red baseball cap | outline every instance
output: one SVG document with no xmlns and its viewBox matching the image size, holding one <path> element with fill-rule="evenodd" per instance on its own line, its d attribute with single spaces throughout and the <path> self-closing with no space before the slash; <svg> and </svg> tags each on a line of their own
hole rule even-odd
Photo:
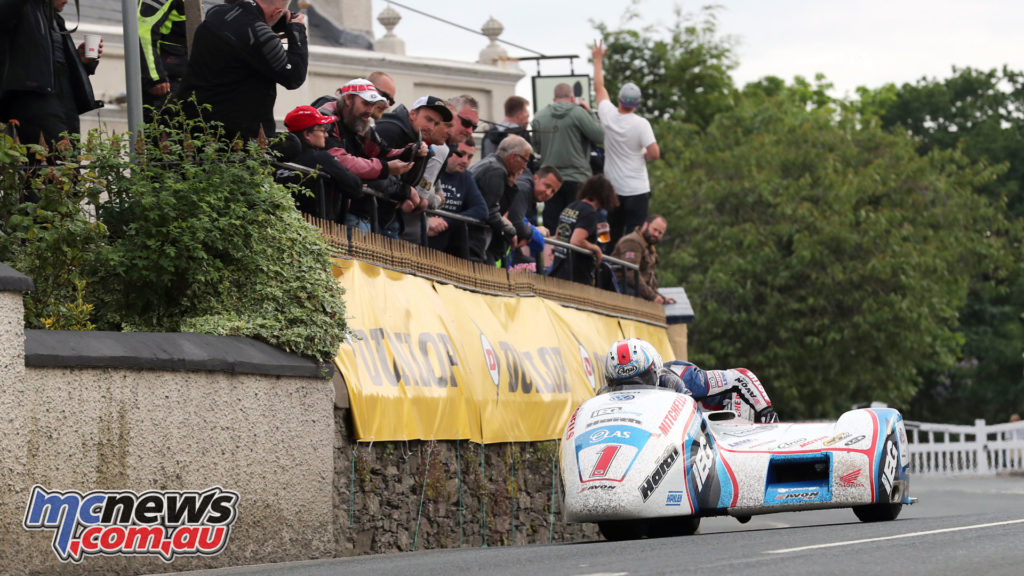
<svg viewBox="0 0 1024 576">
<path fill-rule="evenodd" d="M 335 119 L 331 116 L 322 115 L 318 110 L 311 106 L 304 105 L 297 107 L 286 115 L 284 121 L 285 125 L 290 132 L 300 132 L 314 126 L 333 123 Z"/>
</svg>

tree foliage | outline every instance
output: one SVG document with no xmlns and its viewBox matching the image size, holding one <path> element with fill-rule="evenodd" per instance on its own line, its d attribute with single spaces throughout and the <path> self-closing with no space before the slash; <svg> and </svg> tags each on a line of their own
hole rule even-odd
<svg viewBox="0 0 1024 576">
<path fill-rule="evenodd" d="M 1004 203 L 1012 226 L 1004 235 L 1013 254 L 998 271 L 972 279 L 971 294 L 960 316 L 966 338 L 963 357 L 955 367 L 932 374 L 915 400 L 912 412 L 923 418 L 935 420 L 969 420 L 978 417 L 999 421 L 1024 407 L 1024 364 L 1021 357 L 1024 339 L 1024 252 L 1021 239 L 1024 234 L 1024 74 L 1005 68 L 1001 70 L 953 69 L 953 75 L 945 80 L 922 79 L 913 84 L 890 85 L 874 90 L 860 89 L 859 109 L 864 116 L 875 116 L 890 130 L 905 130 L 913 136 L 922 152 L 933 150 L 960 150 L 969 159 L 1005 169 L 996 179 L 979 186 L 978 192 L 998 203 Z M 963 406 L 971 406 L 971 413 L 966 414 L 958 409 Z"/>
<path fill-rule="evenodd" d="M 733 52 L 736 42 L 735 38 L 718 35 L 717 6 L 705 6 L 698 14 L 686 13 L 677 7 L 674 21 L 663 26 L 639 26 L 638 0 L 634 0 L 624 14 L 620 28 L 613 30 L 603 23 L 594 23 L 608 50 L 603 64 L 609 92 L 614 98 L 623 84 L 633 82 L 643 89 L 644 101 L 640 112 L 650 118 L 670 118 L 706 127 L 715 115 L 731 107 L 734 88 L 730 72 L 738 66 Z"/>
<path fill-rule="evenodd" d="M 972 191 L 995 180 L 1000 171 L 970 162 L 960 151 L 935 150 L 922 157 L 907 134 L 892 134 L 832 107 L 809 108 L 804 90 L 777 89 L 769 96 L 761 86 L 748 89 L 735 110 L 718 114 L 703 134 L 666 122 L 657 128 L 663 155 L 682 161 L 655 165 L 652 177 L 662 183 L 652 209 L 669 216 L 669 235 L 663 245 L 660 272 L 665 284 L 684 284 L 696 310 L 691 332 L 692 359 L 708 367 L 746 366 L 762 376 L 786 418 L 835 416 L 856 401 L 880 400 L 905 407 L 926 372 L 954 365 L 963 337 L 958 332 L 957 314 L 966 300 L 969 277 L 992 271 L 1003 248 L 1001 237 L 990 233 L 1003 225 L 999 209 Z"/>
<path fill-rule="evenodd" d="M 59 167 L 26 172 L 17 168 L 18 154 L 9 154 L 10 163 L 1 168 L 24 176 L 4 198 L 9 215 L 0 238 L 0 258 L 36 280 L 35 305 L 26 308 L 27 325 L 64 328 L 69 314 L 57 314 L 77 297 L 89 308 L 83 320 L 102 329 L 194 332 L 255 337 L 289 351 L 327 361 L 333 359 L 347 331 L 341 287 L 333 279 L 328 247 L 316 230 L 303 221 L 288 190 L 274 183 L 268 158 L 255 144 L 228 143 L 200 122 L 178 119 L 174 124 L 150 129 L 151 138 L 129 155 L 123 135 L 104 137 L 92 131 L 80 150 L 65 153 Z M 29 187 L 39 196 L 38 202 L 22 202 L 16 191 Z"/>
</svg>

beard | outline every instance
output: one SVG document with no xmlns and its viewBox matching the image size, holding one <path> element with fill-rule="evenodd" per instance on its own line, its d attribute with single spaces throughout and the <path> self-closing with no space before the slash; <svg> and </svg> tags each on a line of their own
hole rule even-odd
<svg viewBox="0 0 1024 576">
<path fill-rule="evenodd" d="M 342 108 L 342 122 L 346 128 L 358 134 L 362 134 L 369 128 L 370 124 L 369 120 L 354 114 L 352 108 L 347 105 L 346 101 Z"/>
<path fill-rule="evenodd" d="M 658 243 L 658 239 L 656 238 L 652 235 L 644 231 L 643 236 L 646 242 L 650 245 L 655 245 Z"/>
</svg>

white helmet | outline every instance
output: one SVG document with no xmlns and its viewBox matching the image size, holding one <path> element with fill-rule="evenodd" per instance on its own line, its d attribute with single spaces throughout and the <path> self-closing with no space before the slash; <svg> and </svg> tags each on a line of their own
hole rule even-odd
<svg viewBox="0 0 1024 576">
<path fill-rule="evenodd" d="M 605 365 L 605 380 L 610 385 L 628 384 L 630 383 L 657 386 L 659 374 L 663 366 L 662 358 L 655 348 L 648 342 L 637 338 L 630 338 L 618 341 L 611 346 L 607 355 Z"/>
</svg>

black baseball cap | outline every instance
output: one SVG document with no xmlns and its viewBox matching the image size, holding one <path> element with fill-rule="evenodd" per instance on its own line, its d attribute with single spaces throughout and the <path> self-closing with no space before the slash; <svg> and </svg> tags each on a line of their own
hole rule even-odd
<svg viewBox="0 0 1024 576">
<path fill-rule="evenodd" d="M 448 122 L 452 121 L 453 117 L 451 110 L 449 109 L 444 100 L 433 96 L 424 96 L 415 101 L 412 108 L 414 110 L 421 108 L 428 108 L 438 112 L 444 121 Z"/>
</svg>

